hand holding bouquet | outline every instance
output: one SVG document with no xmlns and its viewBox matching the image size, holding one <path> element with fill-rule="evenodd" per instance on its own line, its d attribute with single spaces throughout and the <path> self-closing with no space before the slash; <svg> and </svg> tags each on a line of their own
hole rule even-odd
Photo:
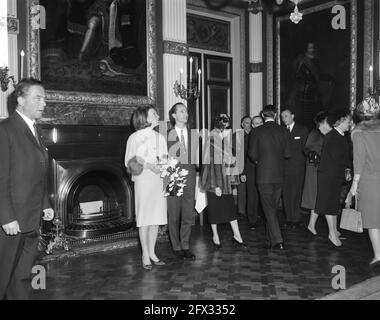
<svg viewBox="0 0 380 320">
<path fill-rule="evenodd" d="M 179 163 L 177 159 L 173 158 L 169 158 L 165 160 L 159 160 L 159 164 L 161 173 L 161 178 L 165 179 L 164 180 L 164 184 L 165 196 L 175 196 L 179 197 L 183 195 L 183 190 L 186 185 L 188 173 L 188 170 L 182 169 L 179 167 Z"/>
</svg>

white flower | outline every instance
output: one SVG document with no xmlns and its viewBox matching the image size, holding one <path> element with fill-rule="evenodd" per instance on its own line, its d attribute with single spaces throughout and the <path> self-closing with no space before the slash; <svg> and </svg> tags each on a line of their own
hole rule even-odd
<svg viewBox="0 0 380 320">
<path fill-rule="evenodd" d="M 178 173 L 182 176 L 187 176 L 189 173 L 189 171 L 185 169 L 183 169 Z"/>
<path fill-rule="evenodd" d="M 178 162 L 178 160 L 174 158 L 170 158 L 168 161 L 168 165 L 172 168 L 175 168 L 177 166 Z"/>
</svg>

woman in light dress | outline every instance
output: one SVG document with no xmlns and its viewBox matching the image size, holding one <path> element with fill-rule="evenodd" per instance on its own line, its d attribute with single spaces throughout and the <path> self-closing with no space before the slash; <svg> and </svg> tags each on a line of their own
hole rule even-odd
<svg viewBox="0 0 380 320">
<path fill-rule="evenodd" d="M 132 174 L 132 180 L 134 180 L 136 225 L 139 230 L 139 235 L 142 251 L 142 260 L 143 268 L 148 270 L 152 269 L 152 262 L 156 265 L 166 264 L 158 258 L 155 252 L 155 248 L 158 232 L 158 225 L 167 225 L 167 201 L 164 196 L 163 185 L 158 164 L 159 159 L 167 158 L 167 145 L 164 137 L 153 129 L 158 125 L 159 117 L 154 106 L 143 106 L 136 109 L 132 117 L 132 122 L 136 132 L 131 135 L 127 142 L 125 158 L 125 165 Z M 136 163 L 140 165 L 141 170 L 135 171 Z"/>
</svg>

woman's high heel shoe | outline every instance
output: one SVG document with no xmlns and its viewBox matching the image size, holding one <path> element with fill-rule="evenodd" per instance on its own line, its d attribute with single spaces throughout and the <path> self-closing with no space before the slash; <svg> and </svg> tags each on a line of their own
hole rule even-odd
<svg viewBox="0 0 380 320">
<path fill-rule="evenodd" d="M 152 270 L 153 267 L 152 264 L 143 264 L 143 268 L 147 270 Z"/>
<path fill-rule="evenodd" d="M 222 248 L 222 244 L 220 243 L 218 244 L 213 241 L 212 242 L 215 249 L 221 249 Z"/>
<path fill-rule="evenodd" d="M 152 261 L 154 265 L 159 266 L 167 265 L 166 264 L 164 261 L 158 260 L 157 261 L 151 260 Z"/>
<path fill-rule="evenodd" d="M 233 236 L 232 241 L 232 243 L 242 248 L 246 249 L 247 247 L 247 245 L 243 242 L 241 242 L 237 241 Z"/>
</svg>

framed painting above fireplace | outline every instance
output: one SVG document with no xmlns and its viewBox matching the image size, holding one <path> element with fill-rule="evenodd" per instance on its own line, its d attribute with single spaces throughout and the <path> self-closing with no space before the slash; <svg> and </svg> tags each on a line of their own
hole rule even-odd
<svg viewBox="0 0 380 320">
<path fill-rule="evenodd" d="M 47 101 L 104 105 L 116 105 L 123 106 L 128 105 L 155 104 L 156 98 L 156 67 L 155 0 L 146 0 L 27 0 L 28 25 L 27 40 L 28 76 L 42 80 L 47 91 Z"/>
</svg>

